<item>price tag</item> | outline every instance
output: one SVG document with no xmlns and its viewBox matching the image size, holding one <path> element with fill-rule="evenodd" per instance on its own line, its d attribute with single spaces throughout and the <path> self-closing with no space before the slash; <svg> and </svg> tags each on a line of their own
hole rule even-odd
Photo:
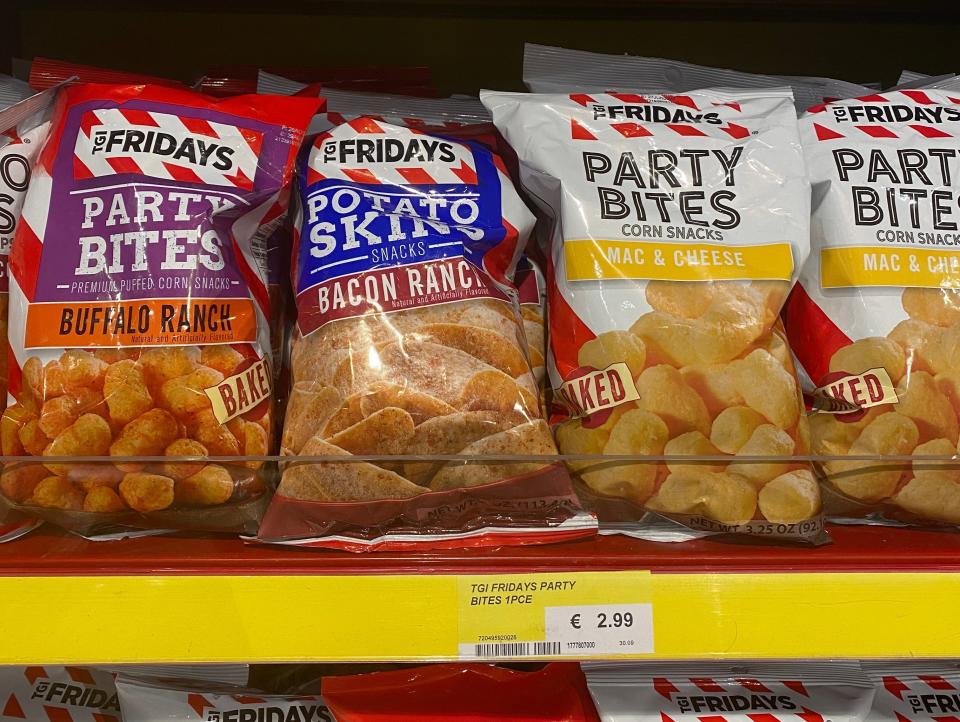
<svg viewBox="0 0 960 722">
<path fill-rule="evenodd" d="M 653 616 L 651 604 L 598 605 L 549 607 L 545 611 L 545 633 L 548 640 L 560 642 L 562 649 L 570 653 L 612 655 L 627 654 L 648 654 L 653 652 Z"/>
<path fill-rule="evenodd" d="M 590 572 L 469 576 L 459 577 L 459 656 L 463 659 L 486 659 L 540 657 L 642 656 L 653 653 L 653 618 L 650 572 L 627 572 Z"/>
</svg>

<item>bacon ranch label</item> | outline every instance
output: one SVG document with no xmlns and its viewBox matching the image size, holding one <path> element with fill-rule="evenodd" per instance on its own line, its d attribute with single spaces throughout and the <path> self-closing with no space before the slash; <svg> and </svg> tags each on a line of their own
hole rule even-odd
<svg viewBox="0 0 960 722">
<path fill-rule="evenodd" d="M 367 119 L 342 124 L 316 138 L 302 168 L 300 188 L 300 236 L 297 287 L 298 323 L 302 334 L 308 334 L 328 322 L 369 312 L 387 312 L 478 297 L 506 297 L 488 275 L 484 255 L 506 237 L 501 198 L 501 179 L 491 154 L 482 148 L 419 133 Z"/>
</svg>

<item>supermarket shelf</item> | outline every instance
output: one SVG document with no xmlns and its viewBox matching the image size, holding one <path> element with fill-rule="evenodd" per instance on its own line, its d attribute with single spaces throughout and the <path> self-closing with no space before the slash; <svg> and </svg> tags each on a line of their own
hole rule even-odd
<svg viewBox="0 0 960 722">
<path fill-rule="evenodd" d="M 834 544 L 814 549 L 701 540 L 682 544 L 655 544 L 618 537 L 544 547 L 409 554 L 350 555 L 341 553 L 247 546 L 234 539 L 147 538 L 94 543 L 44 530 L 0 548 L 0 617 L 6 621 L 0 663 L 95 663 L 215 661 L 411 661 L 456 658 L 465 622 L 464 587 L 474 575 L 500 575 L 499 580 L 521 581 L 534 572 L 551 572 L 595 591 L 585 603 L 645 602 L 653 608 L 653 658 L 733 657 L 782 658 L 953 656 L 960 647 L 960 628 L 949 622 L 960 608 L 960 534 L 873 527 L 833 527 Z"/>
<path fill-rule="evenodd" d="M 863 18 L 864 4 L 858 0 L 401 0 L 292 0 L 280 6 L 271 6 L 259 0 L 235 0 L 230 7 L 231 12 L 266 14 L 284 13 L 337 15 L 342 14 L 368 14 L 403 16 L 412 12 L 429 12 L 432 16 L 539 17 L 630 19 L 646 17 L 675 17 L 744 18 L 752 20 L 790 18 L 809 20 L 813 18 L 844 19 Z M 949 0 L 923 0 L 918 4 L 907 5 L 899 0 L 875 0 L 869 7 L 870 18 L 931 20 L 958 16 L 956 5 Z M 207 1 L 168 0 L 165 9 L 195 11 L 222 10 L 221 4 Z M 36 8 L 76 8 L 76 0 L 34 0 L 23 7 Z M 155 3 L 138 0 L 127 4 L 128 8 L 155 7 Z"/>
</svg>

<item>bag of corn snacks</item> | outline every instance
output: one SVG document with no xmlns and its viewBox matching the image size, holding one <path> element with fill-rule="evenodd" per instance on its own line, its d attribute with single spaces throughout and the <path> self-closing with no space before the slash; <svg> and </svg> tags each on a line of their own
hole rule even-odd
<svg viewBox="0 0 960 722">
<path fill-rule="evenodd" d="M 864 670 L 875 685 L 874 703 L 868 718 L 869 722 L 952 722 L 960 717 L 960 669 L 954 661 L 922 661 L 904 660 L 898 661 L 864 662 Z"/>
<path fill-rule="evenodd" d="M 66 87 L 56 102 L 49 137 L 33 173 L 10 258 L 10 399 L 0 429 L 3 455 L 24 457 L 25 462 L 5 470 L 4 495 L 21 508 L 85 534 L 109 528 L 254 530 L 268 488 L 258 460 L 207 463 L 206 458 L 268 454 L 271 429 L 271 367 L 263 235 L 286 209 L 294 161 L 304 129 L 317 106 L 316 99 L 257 96 L 218 101 L 190 91 L 146 85 L 80 85 Z M 126 457 L 115 462 L 77 463 L 80 457 Z M 152 463 L 138 457 L 160 457 Z"/>
<path fill-rule="evenodd" d="M 625 664 L 593 663 L 583 665 L 589 688 L 602 722 L 774 722 L 874 722 L 870 709 L 874 694 L 872 683 L 856 662 L 782 663 L 708 663 L 643 663 Z"/>
<path fill-rule="evenodd" d="M 522 94 L 485 91 L 480 94 L 500 130 L 519 155 L 522 184 L 553 224 L 549 260 L 550 343 L 548 365 L 560 453 L 589 458 L 571 459 L 581 497 L 600 517 L 601 529 L 643 534 L 645 512 L 654 511 L 697 531 L 746 533 L 773 538 L 816 540 L 822 536 L 819 488 L 806 463 L 788 458 L 808 453 L 807 431 L 798 384 L 777 315 L 808 249 L 810 193 L 789 89 L 747 91 L 707 90 L 684 94 L 646 95 L 627 93 Z M 708 457 L 692 463 L 683 459 L 658 463 L 660 455 Z M 642 458 L 612 461 L 588 457 L 599 454 Z"/>
<path fill-rule="evenodd" d="M 799 121 L 814 194 L 810 262 L 805 267 L 784 313 L 787 331 L 816 410 L 810 417 L 813 452 L 828 457 L 819 467 L 832 493 L 829 513 L 850 518 L 960 524 L 960 467 L 943 460 L 956 456 L 960 424 L 960 357 L 955 355 L 960 334 L 960 231 L 960 156 L 955 143 L 960 130 L 960 98 L 945 89 L 887 91 L 812 108 Z"/>
</svg>

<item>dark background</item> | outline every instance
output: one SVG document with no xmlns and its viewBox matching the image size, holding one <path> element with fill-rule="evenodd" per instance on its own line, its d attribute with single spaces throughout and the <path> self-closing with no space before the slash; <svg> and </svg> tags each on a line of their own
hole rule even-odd
<svg viewBox="0 0 960 722">
<path fill-rule="evenodd" d="M 230 63 L 313 66 L 355 64 L 428 65 L 441 92 L 475 92 L 481 87 L 519 89 L 523 40 L 600 51 L 664 57 L 759 72 L 833 76 L 859 82 L 893 83 L 903 67 L 934 74 L 960 71 L 960 0 L 637 0 L 633 2 L 610 0 L 403 0 L 383 1 L 237 0 L 233 2 L 162 0 L 116 3 L 87 0 L 6 0 L 7 10 L 0 11 L 0 62 L 9 71 L 9 58 L 42 56 L 193 80 L 213 65 Z"/>
</svg>

